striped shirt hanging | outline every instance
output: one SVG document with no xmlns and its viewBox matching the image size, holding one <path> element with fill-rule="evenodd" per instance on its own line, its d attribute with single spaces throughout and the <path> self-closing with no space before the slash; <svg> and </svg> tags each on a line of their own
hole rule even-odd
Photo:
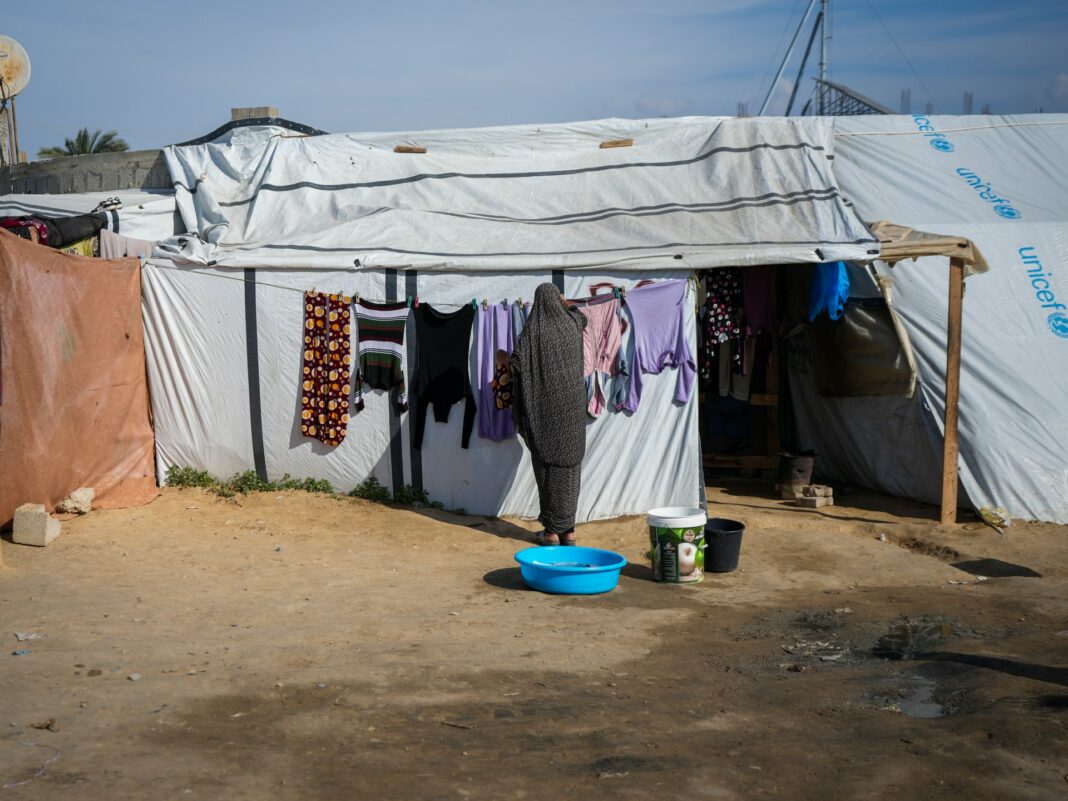
<svg viewBox="0 0 1068 801">
<path fill-rule="evenodd" d="M 363 389 L 374 389 L 389 390 L 399 412 L 408 409 L 404 374 L 402 368 L 403 343 L 408 311 L 407 302 L 391 303 L 377 303 L 360 299 L 355 305 L 357 319 L 359 368 L 355 384 L 356 410 L 363 410 Z"/>
</svg>

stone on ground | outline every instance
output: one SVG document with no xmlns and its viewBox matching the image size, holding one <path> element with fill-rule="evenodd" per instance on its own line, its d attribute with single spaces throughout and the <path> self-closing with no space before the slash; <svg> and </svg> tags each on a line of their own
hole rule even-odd
<svg viewBox="0 0 1068 801">
<path fill-rule="evenodd" d="M 67 513 L 82 514 L 86 514 L 91 511 L 95 493 L 93 488 L 82 487 L 77 489 L 73 492 L 56 507 L 57 511 Z"/>
</svg>

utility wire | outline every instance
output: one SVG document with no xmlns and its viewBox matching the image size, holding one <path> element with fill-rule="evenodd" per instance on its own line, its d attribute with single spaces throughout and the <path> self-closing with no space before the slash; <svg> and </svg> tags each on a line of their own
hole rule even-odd
<svg viewBox="0 0 1068 801">
<path fill-rule="evenodd" d="M 933 94 L 900 45 L 873 4 L 871 0 L 866 0 L 867 5 L 911 71 L 923 90 L 927 95 L 928 100 L 934 108 L 937 108 Z"/>
<path fill-rule="evenodd" d="M 770 58 L 758 90 L 754 97 L 759 99 L 764 93 L 764 87 L 769 78 L 779 50 L 783 43 L 787 34 L 791 27 L 791 23 L 799 5 L 802 0 L 795 0 L 795 4 L 789 15 L 785 26 L 775 47 L 771 52 Z"/>
<path fill-rule="evenodd" d="M 1053 126 L 1068 125 L 1068 121 L 1037 121 L 1035 122 L 1011 122 L 992 124 L 939 129 L 943 133 L 954 133 L 986 130 L 1000 128 L 1011 128 L 1041 126 Z M 833 137 L 874 136 L 928 136 L 925 132 L 917 130 L 909 131 L 869 131 L 835 132 Z"/>
</svg>

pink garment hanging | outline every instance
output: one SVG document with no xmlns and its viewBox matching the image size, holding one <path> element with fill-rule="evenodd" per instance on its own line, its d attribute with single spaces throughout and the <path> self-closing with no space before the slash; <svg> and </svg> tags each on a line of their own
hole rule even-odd
<svg viewBox="0 0 1068 801">
<path fill-rule="evenodd" d="M 622 351 L 621 302 L 611 294 L 577 304 L 577 308 L 588 320 L 583 334 L 584 354 L 584 376 L 586 380 L 588 396 L 587 414 L 595 418 L 601 414 L 608 404 L 604 387 L 607 380 L 626 373 L 626 366 Z M 616 395 L 621 393 L 617 386 L 612 399 L 614 405 L 617 400 Z"/>
</svg>

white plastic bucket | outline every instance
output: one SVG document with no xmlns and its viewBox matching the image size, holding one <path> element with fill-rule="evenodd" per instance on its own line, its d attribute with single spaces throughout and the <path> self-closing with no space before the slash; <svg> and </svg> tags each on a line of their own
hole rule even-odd
<svg viewBox="0 0 1068 801">
<path fill-rule="evenodd" d="M 647 514 L 651 550 L 650 555 L 655 580 L 670 583 L 696 583 L 701 581 L 704 573 L 704 529 L 707 519 L 706 513 L 698 507 L 664 507 L 650 510 Z"/>
</svg>

